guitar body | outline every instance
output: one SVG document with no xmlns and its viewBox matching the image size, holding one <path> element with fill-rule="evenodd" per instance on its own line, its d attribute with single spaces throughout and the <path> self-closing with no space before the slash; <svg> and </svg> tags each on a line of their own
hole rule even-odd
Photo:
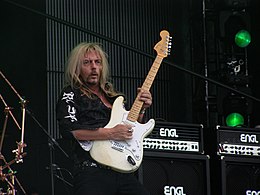
<svg viewBox="0 0 260 195">
<path fill-rule="evenodd" d="M 143 155 L 143 139 L 153 130 L 155 123 L 154 119 L 150 119 L 147 123 L 143 124 L 136 121 L 134 122 L 127 120 L 127 118 L 129 111 L 126 111 L 123 106 L 123 96 L 119 96 L 114 102 L 109 123 L 104 128 L 111 128 L 118 124 L 129 124 L 133 126 L 133 139 L 125 141 L 103 140 L 98 140 L 94 141 L 93 145 L 90 151 L 90 154 L 92 158 L 101 164 L 108 166 L 117 171 L 126 173 L 128 172 L 132 172 L 136 171 L 139 167 L 142 161 Z"/>
</svg>

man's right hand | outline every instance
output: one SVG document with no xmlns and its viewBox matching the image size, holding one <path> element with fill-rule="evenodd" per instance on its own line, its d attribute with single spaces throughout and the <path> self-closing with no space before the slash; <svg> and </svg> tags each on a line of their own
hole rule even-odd
<svg viewBox="0 0 260 195">
<path fill-rule="evenodd" d="M 133 133 L 133 129 L 131 125 L 122 124 L 118 124 L 112 128 L 108 128 L 107 131 L 109 139 L 116 140 L 127 140 L 132 139 Z"/>
</svg>

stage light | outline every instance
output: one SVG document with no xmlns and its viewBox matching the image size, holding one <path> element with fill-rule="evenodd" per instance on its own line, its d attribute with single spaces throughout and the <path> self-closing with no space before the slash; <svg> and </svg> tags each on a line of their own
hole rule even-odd
<svg viewBox="0 0 260 195">
<path fill-rule="evenodd" d="M 244 125 L 244 117 L 239 113 L 229 113 L 231 114 L 227 115 L 226 120 L 226 124 L 227 126 L 236 127 L 240 127 Z"/>
<path fill-rule="evenodd" d="M 250 44 L 251 40 L 251 36 L 249 32 L 245 30 L 241 30 L 237 32 L 235 36 L 235 41 L 236 45 L 243 48 L 248 46 Z"/>
<path fill-rule="evenodd" d="M 248 99 L 240 95 L 231 93 L 232 94 L 227 94 L 227 95 L 223 100 L 223 121 L 227 127 L 228 126 L 236 127 L 243 126 L 248 126 L 248 118 L 251 112 L 251 104 L 250 104 Z"/>
</svg>

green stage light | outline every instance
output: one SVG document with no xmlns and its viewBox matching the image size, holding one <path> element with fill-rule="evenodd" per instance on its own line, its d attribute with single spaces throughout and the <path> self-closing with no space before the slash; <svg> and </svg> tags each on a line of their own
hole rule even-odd
<svg viewBox="0 0 260 195">
<path fill-rule="evenodd" d="M 242 47 L 246 47 L 250 44 L 251 40 L 251 36 L 249 32 L 245 30 L 240 30 L 240 31 L 236 33 L 235 38 L 235 44 L 236 42 L 237 46 Z"/>
<path fill-rule="evenodd" d="M 226 124 L 227 126 L 236 127 L 244 125 L 244 118 L 241 114 L 237 113 L 233 113 L 229 114 L 226 118 Z"/>
</svg>

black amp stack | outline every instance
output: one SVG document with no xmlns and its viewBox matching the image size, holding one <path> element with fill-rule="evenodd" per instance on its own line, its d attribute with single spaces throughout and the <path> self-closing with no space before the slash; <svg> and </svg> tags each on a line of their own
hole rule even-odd
<svg viewBox="0 0 260 195">
<path fill-rule="evenodd" d="M 234 195 L 247 195 L 260 194 L 260 129 L 254 128 L 236 127 L 218 126 L 205 132 L 208 137 L 203 137 L 204 126 L 200 124 L 193 124 L 156 121 L 155 128 L 143 141 L 144 155 L 143 163 L 138 172 L 139 179 L 150 192 L 153 195 L 164 194 L 211 195 Z M 204 149 L 204 143 L 203 139 L 206 139 L 207 143 L 206 147 L 214 147 L 213 153 L 205 154 Z"/>
<path fill-rule="evenodd" d="M 189 152 L 196 153 L 204 153 L 203 142 L 203 126 L 200 124 L 188 124 L 180 123 L 166 122 L 156 121 L 155 127 L 151 133 L 145 138 L 143 144 L 144 150 L 157 151 Z"/>
<path fill-rule="evenodd" d="M 151 133 L 143 140 L 144 154 L 144 158 L 141 166 L 138 172 L 138 178 L 144 185 L 152 195 L 164 194 L 171 195 L 169 194 L 180 195 L 210 195 L 210 181 L 209 160 L 209 156 L 204 154 L 203 131 L 203 126 L 200 124 L 193 124 L 157 121 L 156 122 L 155 127 Z"/>
<path fill-rule="evenodd" d="M 221 182 L 217 187 L 221 186 L 221 195 L 243 194 L 250 195 L 256 194 L 260 194 L 260 141 L 260 129 L 256 128 L 234 127 L 216 126 L 217 140 L 217 145 L 216 150 L 220 160 L 220 164 Z"/>
</svg>

